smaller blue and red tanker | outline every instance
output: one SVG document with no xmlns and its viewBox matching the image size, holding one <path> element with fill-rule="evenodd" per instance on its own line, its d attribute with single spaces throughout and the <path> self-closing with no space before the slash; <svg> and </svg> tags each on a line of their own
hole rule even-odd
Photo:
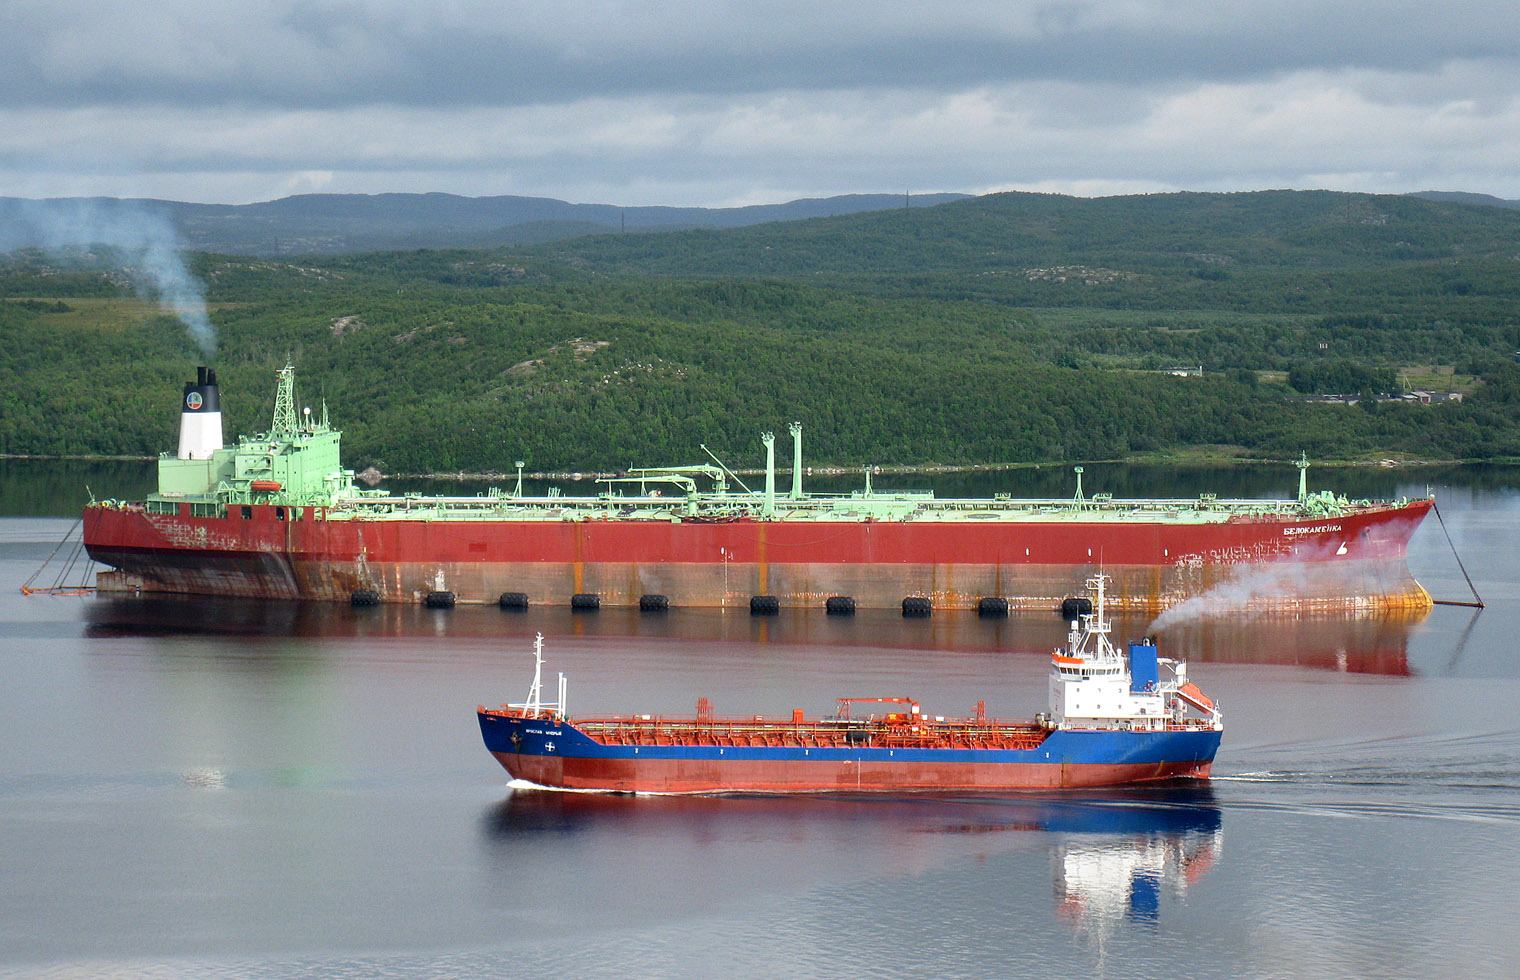
<svg viewBox="0 0 1520 980">
<path fill-rule="evenodd" d="M 864 791 L 985 791 L 1103 786 L 1145 781 L 1208 777 L 1223 733 L 1220 708 L 1188 680 L 1184 662 L 1160 657 L 1154 641 L 1130 642 L 1127 656 L 1110 645 L 1105 610 L 1105 575 L 1090 580 L 1093 604 L 1074 621 L 1066 644 L 1051 657 L 1050 710 L 1022 723 L 988 719 L 981 703 L 972 718 L 930 717 L 910 698 L 843 698 L 834 716 L 807 719 L 799 709 L 789 717 L 715 718 L 707 699 L 700 699 L 693 718 L 638 715 L 572 719 L 564 713 L 565 681 L 561 674 L 558 703 L 541 700 L 542 634 L 535 641 L 535 675 L 526 702 L 476 710 L 486 748 L 514 778 L 545 787 L 622 792 L 677 793 Z"/>
</svg>

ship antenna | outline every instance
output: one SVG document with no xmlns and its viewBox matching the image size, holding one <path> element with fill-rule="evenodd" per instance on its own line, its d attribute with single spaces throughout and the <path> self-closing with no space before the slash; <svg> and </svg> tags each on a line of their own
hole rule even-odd
<svg viewBox="0 0 1520 980">
<path fill-rule="evenodd" d="M 543 633 L 536 633 L 534 646 L 535 666 L 534 676 L 526 702 L 521 706 L 526 714 L 536 717 L 541 709 L 541 670 L 543 662 Z"/>
<path fill-rule="evenodd" d="M 1074 467 L 1074 472 L 1076 476 L 1076 491 L 1074 499 L 1074 503 L 1078 509 L 1082 509 L 1084 502 L 1084 498 L 1082 486 L 1082 475 L 1085 469 L 1079 465 Z"/>
<path fill-rule="evenodd" d="M 1306 452 L 1302 452 L 1300 460 L 1295 462 L 1300 472 L 1299 478 L 1298 497 L 1298 501 L 1301 505 L 1307 501 L 1307 470 L 1310 464 L 1307 458 Z"/>
<path fill-rule="evenodd" d="M 515 464 L 517 472 L 517 483 L 514 497 L 521 498 L 523 494 L 523 469 L 526 462 L 522 460 L 516 460 Z"/>
<path fill-rule="evenodd" d="M 1096 595 L 1093 610 L 1086 620 L 1086 634 L 1095 637 L 1096 654 L 1114 656 L 1114 650 L 1108 639 L 1112 627 L 1106 616 L 1106 586 L 1110 577 L 1100 571 L 1087 583 Z"/>
<path fill-rule="evenodd" d="M 1094 631 L 1100 633 L 1110 632 L 1106 617 L 1106 591 L 1107 575 L 1101 572 L 1094 577 L 1096 592 L 1096 600 L 1094 612 Z"/>
<path fill-rule="evenodd" d="M 286 366 L 277 373 L 278 380 L 274 413 L 271 428 L 271 435 L 293 436 L 297 430 L 296 415 L 294 405 L 293 387 L 294 367 L 288 361 Z"/>
</svg>

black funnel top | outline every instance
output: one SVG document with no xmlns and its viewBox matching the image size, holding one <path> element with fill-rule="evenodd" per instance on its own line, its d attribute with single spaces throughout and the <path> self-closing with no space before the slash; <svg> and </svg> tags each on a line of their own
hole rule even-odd
<svg viewBox="0 0 1520 980">
<path fill-rule="evenodd" d="M 197 380 L 184 386 L 182 413 L 220 413 L 219 394 L 214 369 L 200 365 L 197 370 Z"/>
</svg>

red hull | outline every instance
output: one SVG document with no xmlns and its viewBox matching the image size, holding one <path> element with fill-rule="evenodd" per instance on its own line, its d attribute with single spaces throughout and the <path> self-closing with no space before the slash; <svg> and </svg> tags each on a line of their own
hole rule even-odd
<svg viewBox="0 0 1520 980">
<path fill-rule="evenodd" d="M 715 765 L 711 760 L 634 760 L 562 758 L 495 752 L 491 753 L 514 778 L 549 787 L 624 792 L 677 793 L 745 792 L 936 791 L 986 791 L 1099 787 L 1147 781 L 1189 778 L 1208 779 L 1213 762 L 1121 764 L 1079 764 L 941 763 L 874 765 L 867 763 L 734 760 Z"/>
<path fill-rule="evenodd" d="M 135 506 L 91 505 L 85 512 L 84 540 L 92 558 L 126 573 L 102 581 L 107 586 L 182 593 L 347 600 L 355 589 L 372 589 L 388 601 L 416 601 L 431 590 L 452 590 L 460 601 L 495 602 L 502 592 L 523 592 L 535 603 L 563 604 L 575 593 L 598 593 L 604 603 L 636 605 L 643 594 L 667 595 L 672 605 L 743 605 L 751 595 L 776 595 L 789 605 L 820 605 L 827 595 L 852 595 L 861 606 L 893 607 L 907 596 L 928 596 L 936 606 L 975 606 L 980 596 L 1006 596 L 1014 607 L 1041 606 L 1078 592 L 1084 579 L 1100 567 L 1115 578 L 1115 607 L 1155 611 L 1228 580 L 1241 568 L 1282 563 L 1303 567 L 1293 601 L 1335 605 L 1426 605 L 1430 600 L 1405 567 L 1407 541 L 1432 504 L 1427 499 L 1400 506 L 1366 507 L 1336 518 L 1236 517 L 1221 523 L 1116 520 L 796 522 L 743 519 L 719 523 L 617 520 L 562 521 L 333 519 L 307 507 L 299 520 L 285 520 L 298 509 L 264 505 L 236 508 L 225 518 L 191 516 L 188 503 L 178 515 L 149 514 Z"/>
</svg>

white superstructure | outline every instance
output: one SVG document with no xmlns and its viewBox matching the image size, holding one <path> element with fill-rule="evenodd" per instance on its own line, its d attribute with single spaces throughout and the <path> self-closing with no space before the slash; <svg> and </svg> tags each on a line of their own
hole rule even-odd
<svg viewBox="0 0 1520 980">
<path fill-rule="evenodd" d="M 1079 613 L 1071 626 L 1066 645 L 1053 653 L 1050 683 L 1050 727 L 1074 729 L 1160 730 L 1184 725 L 1222 729 L 1222 715 L 1217 705 L 1188 680 L 1184 661 L 1159 657 L 1153 638 L 1130 644 L 1128 657 L 1115 649 L 1108 639 L 1111 627 L 1105 615 L 1107 575 L 1099 574 L 1086 583 L 1094 598 L 1091 612 Z"/>
</svg>

